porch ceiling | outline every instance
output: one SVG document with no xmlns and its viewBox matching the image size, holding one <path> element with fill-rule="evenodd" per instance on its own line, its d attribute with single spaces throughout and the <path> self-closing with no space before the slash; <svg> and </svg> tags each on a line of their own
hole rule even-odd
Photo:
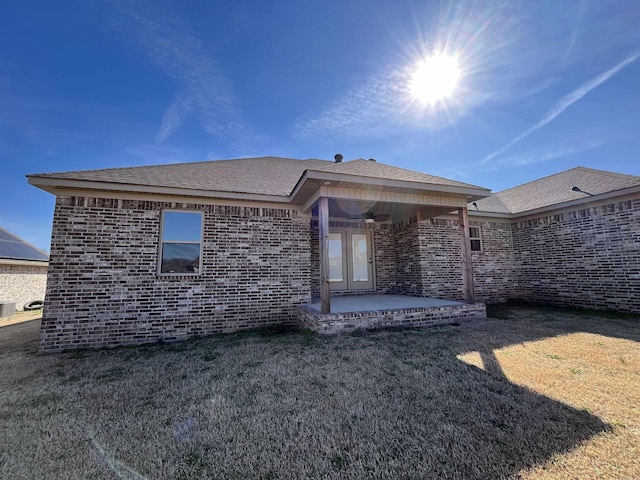
<svg viewBox="0 0 640 480">
<path fill-rule="evenodd" d="M 303 211 L 318 215 L 318 200 L 322 197 L 329 198 L 329 216 L 333 218 L 341 218 L 357 220 L 364 219 L 367 212 L 371 212 L 377 221 L 390 220 L 395 223 L 413 217 L 428 218 L 450 213 L 460 208 L 466 208 L 468 203 L 489 196 L 491 191 L 479 187 L 460 185 L 446 185 L 348 175 L 326 174 L 322 172 L 312 172 L 306 171 L 291 195 L 292 203 L 302 205 Z"/>
<path fill-rule="evenodd" d="M 419 210 L 422 218 L 428 218 L 446 214 L 452 212 L 452 207 L 431 207 L 417 208 L 416 205 L 387 202 L 347 199 L 329 198 L 329 217 L 336 218 L 356 220 L 364 220 L 366 212 L 373 212 L 377 222 L 389 220 L 394 223 L 415 216 Z M 318 216 L 318 206 L 312 208 L 312 216 Z"/>
</svg>

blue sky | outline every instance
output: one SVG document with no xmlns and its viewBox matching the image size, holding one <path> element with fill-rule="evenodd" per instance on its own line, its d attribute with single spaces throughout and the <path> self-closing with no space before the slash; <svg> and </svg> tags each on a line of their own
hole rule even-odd
<svg viewBox="0 0 640 480">
<path fill-rule="evenodd" d="M 205 1 L 88 0 L 51 2 L 4 0 L 0 22 L 0 163 L 3 180 L 0 225 L 48 251 L 54 197 L 26 184 L 25 174 L 269 155 L 331 159 L 336 152 L 348 159 L 361 157 L 500 190 L 579 165 L 640 175 L 640 4 L 635 0 L 498 1 L 493 0 L 435 1 L 348 0 L 268 1 L 231 0 Z M 462 76 L 450 98 L 427 107 L 411 97 L 408 86 L 415 64 L 436 51 L 456 56 Z"/>
</svg>

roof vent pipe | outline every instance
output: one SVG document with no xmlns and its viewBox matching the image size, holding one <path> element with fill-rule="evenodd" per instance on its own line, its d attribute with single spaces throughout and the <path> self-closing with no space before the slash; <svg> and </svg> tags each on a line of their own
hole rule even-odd
<svg viewBox="0 0 640 480">
<path fill-rule="evenodd" d="M 373 162 L 377 162 L 376 161 L 374 158 L 370 158 L 369 161 Z"/>
<path fill-rule="evenodd" d="M 337 154 L 334 156 L 335 162 L 336 163 L 341 163 L 343 159 L 343 156 L 341 154 Z"/>
</svg>

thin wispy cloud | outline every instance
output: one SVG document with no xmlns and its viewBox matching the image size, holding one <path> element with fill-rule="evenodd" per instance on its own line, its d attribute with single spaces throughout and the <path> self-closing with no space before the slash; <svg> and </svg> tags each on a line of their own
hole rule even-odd
<svg viewBox="0 0 640 480">
<path fill-rule="evenodd" d="M 608 143 L 601 139 L 577 140 L 572 139 L 562 144 L 549 145 L 530 151 L 524 152 L 514 156 L 510 156 L 495 162 L 491 166 L 487 171 L 495 171 L 541 163 L 582 153 L 604 145 Z"/>
<path fill-rule="evenodd" d="M 110 2 L 120 15 L 114 23 L 115 28 L 124 36 L 131 37 L 141 46 L 147 57 L 163 70 L 163 72 L 179 85 L 179 90 L 174 99 L 166 109 L 156 137 L 156 142 L 163 142 L 175 132 L 189 115 L 196 115 L 203 129 L 210 134 L 224 138 L 234 137 L 243 126 L 239 109 L 237 105 L 232 82 L 211 56 L 206 53 L 203 44 L 189 26 L 160 2 L 151 2 L 126 0 Z"/>
<path fill-rule="evenodd" d="M 540 81 L 529 86 L 524 86 L 512 87 L 509 91 L 500 93 L 500 95 L 495 97 L 496 98 L 503 102 L 518 102 L 530 97 L 535 96 L 544 91 L 551 88 L 557 84 L 558 78 L 552 77 Z"/>
<path fill-rule="evenodd" d="M 511 140 L 508 144 L 484 157 L 480 163 L 485 164 L 503 153 L 522 140 L 546 125 L 552 121 L 572 105 L 581 99 L 590 92 L 615 75 L 622 69 L 636 60 L 639 55 L 636 54 L 627 58 L 612 68 L 596 76 L 571 93 L 564 97 L 535 124 Z"/>
<path fill-rule="evenodd" d="M 349 90 L 332 104 L 323 110 L 319 115 L 297 121 L 294 127 L 295 136 L 303 138 L 317 135 L 336 134 L 351 136 L 360 136 L 364 134 L 370 134 L 372 129 L 389 119 L 390 116 L 396 117 L 400 108 L 398 98 L 400 93 L 398 85 L 406 83 L 406 79 L 402 80 L 400 74 L 391 72 L 375 74 L 367 80 L 360 82 Z"/>
<path fill-rule="evenodd" d="M 532 49 L 527 43 L 530 37 L 523 33 L 531 9 L 512 3 L 503 4 L 487 1 L 464 0 L 448 4 L 440 18 L 427 26 L 417 27 L 417 32 L 401 32 L 397 35 L 409 36 L 415 33 L 415 44 L 410 41 L 401 47 L 404 65 L 388 65 L 366 79 L 353 79 L 354 85 L 318 113 L 298 120 L 293 128 L 295 136 L 302 138 L 337 135 L 355 137 L 374 137 L 400 130 L 435 130 L 454 125 L 476 106 L 489 100 L 528 96 L 552 85 L 554 80 L 540 80 L 536 86 L 523 87 L 516 82 L 522 78 L 528 79 L 542 60 L 532 62 L 529 54 L 526 62 L 520 62 L 514 74 L 514 58 L 520 59 L 522 49 Z M 436 108 L 419 108 L 408 91 L 413 64 L 424 57 L 440 50 L 456 55 L 463 71 L 461 82 L 449 102 Z"/>
<path fill-rule="evenodd" d="M 293 136 L 303 139 L 311 137 L 339 135 L 349 137 L 370 137 L 387 136 L 391 133 L 409 128 L 422 130 L 427 129 L 433 130 L 452 125 L 459 112 L 459 105 L 453 103 L 445 103 L 426 108 L 414 99 L 409 90 L 410 71 L 408 67 L 402 68 L 389 67 L 372 74 L 368 79 L 355 81 L 356 86 L 351 88 L 317 115 L 301 119 L 294 123 Z"/>
<path fill-rule="evenodd" d="M 160 144 L 151 142 L 146 144 L 129 145 L 124 148 L 108 152 L 102 156 L 105 161 L 110 161 L 113 166 L 118 166 L 155 165 L 199 161 L 209 158 L 206 151 L 201 148 L 177 147 L 166 144 Z M 113 159 L 115 158 L 118 159 L 115 165 Z"/>
<path fill-rule="evenodd" d="M 582 15 L 584 7 L 584 0 L 580 0 L 576 16 L 575 26 L 574 27 L 572 33 L 568 50 L 566 56 L 568 59 L 572 52 L 578 36 L 580 25 Z"/>
</svg>

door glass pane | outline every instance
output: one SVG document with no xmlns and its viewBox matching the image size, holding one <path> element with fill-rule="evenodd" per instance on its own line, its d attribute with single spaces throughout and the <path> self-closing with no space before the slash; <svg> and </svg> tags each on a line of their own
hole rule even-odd
<svg viewBox="0 0 640 480">
<path fill-rule="evenodd" d="M 352 261 L 353 281 L 369 281 L 369 268 L 368 270 L 369 255 L 367 243 L 367 236 L 364 234 L 357 234 L 355 233 L 351 235 L 352 241 Z"/>
<path fill-rule="evenodd" d="M 330 233 L 328 238 L 329 250 L 329 281 L 334 282 L 340 282 L 344 281 L 343 274 L 343 258 L 342 237 L 342 233 Z"/>
</svg>

